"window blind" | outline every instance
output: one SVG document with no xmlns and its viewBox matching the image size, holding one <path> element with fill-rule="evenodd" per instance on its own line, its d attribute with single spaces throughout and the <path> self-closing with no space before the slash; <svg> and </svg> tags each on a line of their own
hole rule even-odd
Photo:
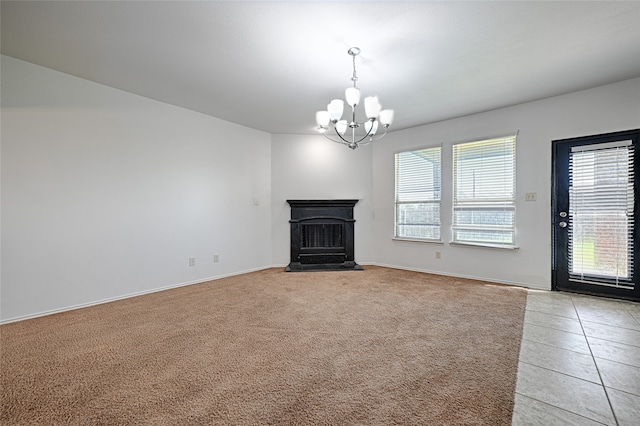
<svg viewBox="0 0 640 426">
<path fill-rule="evenodd" d="M 498 138 L 457 144 L 453 145 L 453 209 L 452 242 L 511 247 L 515 245 L 515 175 L 516 135 Z"/>
<path fill-rule="evenodd" d="M 441 146 L 412 151 L 402 152 L 395 154 L 395 237 L 400 238 L 432 240 L 439 241 L 441 237 L 440 226 L 441 176 Z"/>
<path fill-rule="evenodd" d="M 590 276 L 616 286 L 632 287 L 634 243 L 633 232 L 634 224 L 634 147 L 631 141 L 621 141 L 575 147 L 571 150 L 569 162 L 569 269 L 571 279 L 588 282 Z"/>
</svg>

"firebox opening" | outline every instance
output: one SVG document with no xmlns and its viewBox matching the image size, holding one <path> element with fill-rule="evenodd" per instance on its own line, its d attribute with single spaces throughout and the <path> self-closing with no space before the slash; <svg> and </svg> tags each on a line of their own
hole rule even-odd
<svg viewBox="0 0 640 426">
<path fill-rule="evenodd" d="M 334 248 L 343 247 L 343 230 L 344 226 L 340 224 L 302 224 L 302 247 L 309 248 L 329 247 Z"/>
</svg>

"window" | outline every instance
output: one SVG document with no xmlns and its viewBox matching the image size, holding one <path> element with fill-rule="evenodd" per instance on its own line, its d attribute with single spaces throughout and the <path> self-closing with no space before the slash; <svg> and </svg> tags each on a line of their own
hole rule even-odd
<svg viewBox="0 0 640 426">
<path fill-rule="evenodd" d="M 452 242 L 502 247 L 513 247 L 515 243 L 515 157 L 516 135 L 505 137 L 453 145 L 453 197 Z"/>
<path fill-rule="evenodd" d="M 581 281 L 589 281 L 591 277 L 597 277 L 614 285 L 624 285 L 632 287 L 634 247 L 634 147 L 631 140 L 572 147 L 569 159 L 569 270 L 571 278 Z"/>
<path fill-rule="evenodd" d="M 401 238 L 440 241 L 441 162 L 441 146 L 397 153 L 395 159 L 395 238 Z"/>
</svg>

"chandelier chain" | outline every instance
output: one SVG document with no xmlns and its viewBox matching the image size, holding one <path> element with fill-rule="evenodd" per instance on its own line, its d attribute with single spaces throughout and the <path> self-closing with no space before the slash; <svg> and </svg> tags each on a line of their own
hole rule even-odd
<svg viewBox="0 0 640 426">
<path fill-rule="evenodd" d="M 357 79 L 356 70 L 356 60 L 355 62 L 356 55 L 352 55 L 353 65 L 353 75 L 351 79 L 353 82 L 353 87 L 356 87 L 356 82 L 358 78 Z"/>
</svg>

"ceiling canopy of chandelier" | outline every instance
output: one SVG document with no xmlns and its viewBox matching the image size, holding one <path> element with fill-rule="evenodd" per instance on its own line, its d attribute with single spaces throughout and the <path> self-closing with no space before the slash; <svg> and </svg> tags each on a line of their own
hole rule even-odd
<svg viewBox="0 0 640 426">
<path fill-rule="evenodd" d="M 371 96 L 364 98 L 364 107 L 367 120 L 363 122 L 356 122 L 356 107 L 360 102 L 361 95 L 360 90 L 356 85 L 357 80 L 355 58 L 360 52 L 359 47 L 351 47 L 348 51 L 353 61 L 353 74 L 352 78 L 353 86 L 345 89 L 345 98 L 347 105 L 351 107 L 351 120 L 342 119 L 345 101 L 341 99 L 333 99 L 328 105 L 327 110 L 316 112 L 317 130 L 331 141 L 345 145 L 352 149 L 368 144 L 385 136 L 394 118 L 394 111 L 390 109 L 383 110 L 377 96 Z M 336 134 L 328 133 L 331 125 Z M 382 129 L 382 133 L 377 132 Z"/>
</svg>

